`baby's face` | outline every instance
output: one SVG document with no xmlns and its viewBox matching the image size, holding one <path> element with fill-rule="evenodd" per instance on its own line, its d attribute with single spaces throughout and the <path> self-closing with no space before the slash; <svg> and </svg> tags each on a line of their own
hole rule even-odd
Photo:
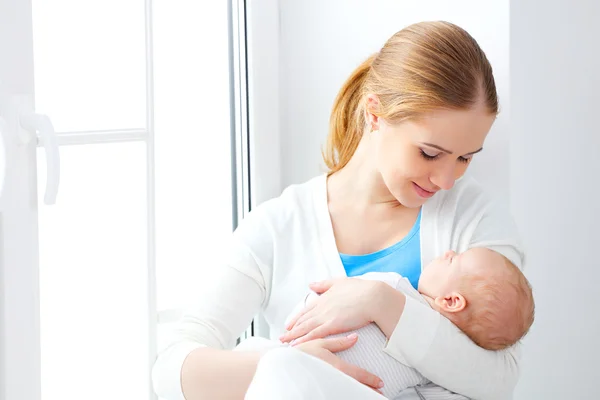
<svg viewBox="0 0 600 400">
<path fill-rule="evenodd" d="M 473 273 L 482 268 L 488 267 L 492 262 L 496 262 L 496 258 L 493 251 L 485 248 L 474 248 L 459 254 L 453 251 L 448 251 L 441 257 L 434 260 L 425 267 L 422 272 L 419 281 L 418 288 L 419 292 L 433 298 L 440 297 L 459 290 L 462 280 L 469 272 Z"/>
</svg>

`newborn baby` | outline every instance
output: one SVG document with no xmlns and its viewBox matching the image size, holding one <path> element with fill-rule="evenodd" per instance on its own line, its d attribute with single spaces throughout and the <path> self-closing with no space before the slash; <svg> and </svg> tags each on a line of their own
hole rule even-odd
<svg viewBox="0 0 600 400">
<path fill-rule="evenodd" d="M 396 273 L 369 273 L 355 278 L 380 280 L 409 296 L 429 305 L 450 320 L 479 346 L 491 350 L 500 350 L 515 343 L 527 333 L 533 321 L 533 300 L 530 285 L 522 273 L 497 252 L 483 248 L 474 248 L 459 254 L 449 251 L 423 268 L 418 285 L 418 291 L 414 289 L 408 280 Z M 406 388 L 415 386 L 422 387 L 422 394 L 427 399 L 426 391 L 431 391 L 435 399 L 464 399 L 464 397 L 437 387 L 432 387 L 429 381 L 416 370 L 385 353 L 386 337 L 374 323 L 354 331 L 360 336 L 358 341 L 352 348 L 335 354 L 346 361 L 356 365 L 380 377 L 386 383 L 381 392 L 388 398 L 393 398 Z M 291 313 L 290 318 L 294 316 L 305 306 L 319 297 L 311 292 L 301 304 Z M 348 332 L 330 337 L 347 336 Z"/>
<path fill-rule="evenodd" d="M 459 254 L 449 250 L 444 256 L 434 260 L 423 270 L 418 285 L 418 291 L 431 306 L 451 321 L 479 346 L 489 350 L 501 350 L 514 344 L 526 334 L 533 322 L 534 306 L 530 284 L 520 270 L 498 253 L 485 248 L 474 248 Z"/>
<path fill-rule="evenodd" d="M 409 296 L 432 307 L 448 319 L 481 347 L 491 350 L 499 350 L 512 345 L 525 335 L 533 322 L 534 304 L 530 285 L 522 273 L 497 252 L 483 248 L 474 248 L 459 254 L 449 251 L 423 268 L 418 285 L 418 291 L 413 288 L 409 281 L 398 274 L 373 272 L 354 278 L 380 280 Z M 466 398 L 433 384 L 407 363 L 398 361 L 385 352 L 386 337 L 374 323 L 354 331 L 360 336 L 358 342 L 348 350 L 336 353 L 341 359 L 365 369 L 381 378 L 385 384 L 382 390 L 383 395 L 392 399 L 406 388 L 415 387 L 425 399 L 453 400 Z M 260 338 L 252 338 L 241 343 L 238 350 L 255 346 L 265 349 L 285 345 Z M 311 291 L 291 314 L 288 319 L 292 318 L 308 304 L 319 296 Z M 332 337 L 347 336 L 350 332 L 329 336 Z"/>
</svg>

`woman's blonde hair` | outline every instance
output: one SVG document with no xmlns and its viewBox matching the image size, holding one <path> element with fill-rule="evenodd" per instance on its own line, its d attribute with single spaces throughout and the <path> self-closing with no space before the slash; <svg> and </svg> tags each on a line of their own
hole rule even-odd
<svg viewBox="0 0 600 400">
<path fill-rule="evenodd" d="M 474 38 L 463 29 L 451 23 L 439 21 L 413 24 L 396 33 L 388 40 L 380 51 L 367 59 L 354 71 L 341 88 L 335 100 L 330 119 L 330 127 L 326 147 L 323 153 L 324 160 L 331 174 L 343 168 L 354 154 L 366 127 L 366 94 L 375 94 L 380 102 L 376 108 L 369 108 L 369 112 L 390 122 L 396 123 L 408 119 L 416 118 L 425 113 L 438 109 L 469 109 L 481 98 L 491 114 L 498 114 L 497 94 L 491 65 Z"/>
</svg>

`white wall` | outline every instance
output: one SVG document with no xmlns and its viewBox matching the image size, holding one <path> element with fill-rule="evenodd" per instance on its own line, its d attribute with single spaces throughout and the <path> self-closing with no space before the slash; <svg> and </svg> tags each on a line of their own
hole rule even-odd
<svg viewBox="0 0 600 400">
<path fill-rule="evenodd" d="M 516 399 L 599 399 L 598 386 L 600 375 L 600 314 L 599 310 L 600 263 L 597 251 L 600 238 L 599 176 L 600 172 L 600 129 L 598 125 L 600 85 L 600 2 L 593 0 L 554 0 L 541 3 L 533 0 L 516 0 L 511 2 L 510 83 L 511 96 L 510 179 L 511 205 L 526 244 L 529 258 L 527 273 L 534 287 L 537 306 L 536 320 L 531 333 L 525 342 L 522 380 L 517 391 Z"/>
</svg>

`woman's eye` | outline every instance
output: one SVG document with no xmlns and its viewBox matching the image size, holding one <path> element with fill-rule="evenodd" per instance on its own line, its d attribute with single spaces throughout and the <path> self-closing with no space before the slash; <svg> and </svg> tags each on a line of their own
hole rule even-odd
<svg viewBox="0 0 600 400">
<path fill-rule="evenodd" d="M 433 151 L 423 150 L 425 149 L 420 149 L 420 152 L 421 154 L 425 159 L 432 160 L 438 157 L 439 153 L 434 153 Z"/>
</svg>

